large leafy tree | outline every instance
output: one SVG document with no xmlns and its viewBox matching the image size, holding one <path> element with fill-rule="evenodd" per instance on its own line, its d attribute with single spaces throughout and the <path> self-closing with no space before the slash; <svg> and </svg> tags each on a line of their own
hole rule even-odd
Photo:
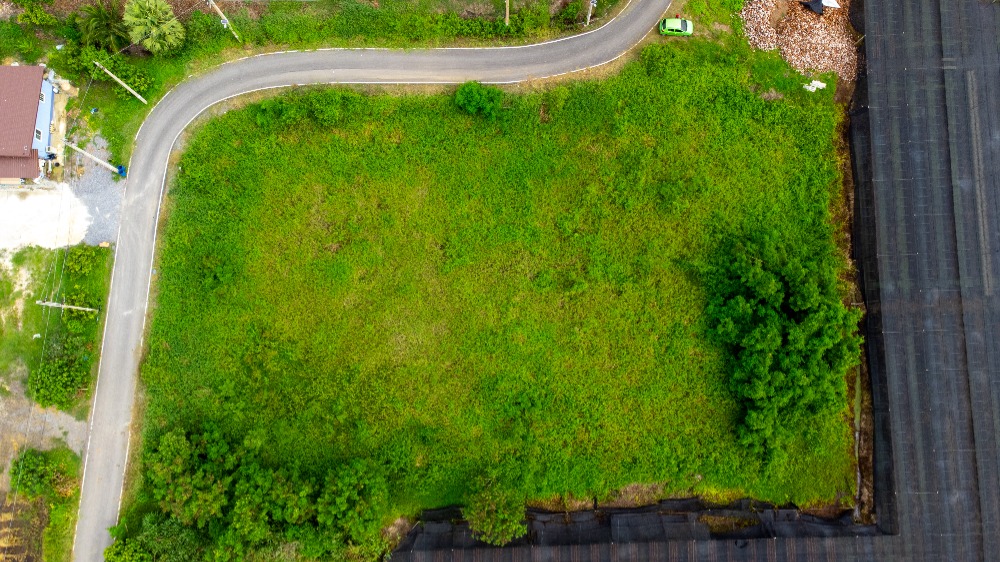
<svg viewBox="0 0 1000 562">
<path fill-rule="evenodd" d="M 146 49 L 155 54 L 165 53 L 180 47 L 184 43 L 185 32 L 182 24 L 176 19 L 170 6 L 163 0 L 130 0 L 125 8 L 124 22 L 128 30 L 131 41 L 139 44 Z"/>
<path fill-rule="evenodd" d="M 740 443 L 756 453 L 772 459 L 794 437 L 808 427 L 812 416 L 831 413 L 843 407 L 846 393 L 845 373 L 859 361 L 861 339 L 855 332 L 862 312 L 849 309 L 842 303 L 837 275 L 839 268 L 833 245 L 827 240 L 785 240 L 777 233 L 761 233 L 742 240 L 731 239 L 720 245 L 723 249 L 708 273 L 709 304 L 706 311 L 711 333 L 727 352 L 730 386 L 742 408 L 739 430 Z"/>
<path fill-rule="evenodd" d="M 83 7 L 78 23 L 82 41 L 86 45 L 106 49 L 113 52 L 119 52 L 129 44 L 129 33 L 122 19 L 120 3 L 116 0 L 109 0 L 107 4 L 95 3 Z"/>
<path fill-rule="evenodd" d="M 201 528 L 222 515 L 228 501 L 227 494 L 231 486 L 236 460 L 228 445 L 215 430 L 199 435 L 194 435 L 190 441 L 184 431 L 176 430 L 162 437 L 157 448 L 148 459 L 148 478 L 154 498 L 158 501 L 162 510 L 184 524 Z"/>
</svg>

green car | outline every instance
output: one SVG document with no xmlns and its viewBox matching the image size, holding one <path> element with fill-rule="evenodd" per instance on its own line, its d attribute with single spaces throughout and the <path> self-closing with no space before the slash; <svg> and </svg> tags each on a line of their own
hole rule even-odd
<svg viewBox="0 0 1000 562">
<path fill-rule="evenodd" d="M 693 32 L 693 24 L 690 20 L 675 18 L 665 18 L 659 22 L 659 31 L 661 35 L 674 36 L 691 36 Z"/>
</svg>

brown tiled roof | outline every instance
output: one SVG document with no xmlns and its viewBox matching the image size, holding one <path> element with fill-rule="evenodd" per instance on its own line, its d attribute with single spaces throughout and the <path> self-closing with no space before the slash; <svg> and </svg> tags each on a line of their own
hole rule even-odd
<svg viewBox="0 0 1000 562">
<path fill-rule="evenodd" d="M 9 157 L 27 157 L 31 155 L 31 146 L 39 100 L 40 89 L 44 71 L 44 67 L 34 66 L 0 66 L 0 156 Z M 1 175 L 5 177 L 21 177 Z"/>
<path fill-rule="evenodd" d="M 33 179 L 39 176 L 40 170 L 37 150 L 30 150 L 29 156 L 19 156 L 15 157 L 7 156 L 0 156 L 0 178 L 20 178 Z"/>
</svg>

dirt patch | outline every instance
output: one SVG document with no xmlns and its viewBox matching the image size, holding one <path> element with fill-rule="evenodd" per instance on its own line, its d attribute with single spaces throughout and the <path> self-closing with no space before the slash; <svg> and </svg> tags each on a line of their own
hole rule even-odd
<svg viewBox="0 0 1000 562">
<path fill-rule="evenodd" d="M 631 484 L 613 493 L 611 498 L 598 504 L 599 507 L 608 508 L 626 508 L 637 507 L 656 504 L 663 498 L 665 485 L 661 483 L 653 484 Z"/>
<path fill-rule="evenodd" d="M 861 366 L 848 372 L 846 380 L 852 415 L 850 421 L 853 431 L 853 448 L 851 452 L 855 458 L 857 494 L 854 499 L 854 520 L 862 524 L 875 524 L 873 444 L 874 435 L 873 404 L 866 346 L 862 346 Z M 855 187 L 850 147 L 849 131 L 850 121 L 845 117 L 838 126 L 836 146 L 838 168 L 841 179 L 841 187 L 838 199 L 831 208 L 832 222 L 836 225 L 837 247 L 849 266 L 841 279 L 852 289 L 845 297 L 845 305 L 851 307 L 864 307 L 864 299 L 859 285 L 857 264 L 851 259 L 853 242 L 852 238 L 855 203 Z M 835 99 L 849 100 L 856 84 L 852 81 L 838 81 Z M 833 510 L 839 506 L 839 502 L 831 506 L 817 508 L 807 512 L 820 516 L 827 517 L 840 515 Z"/>
<path fill-rule="evenodd" d="M 772 88 L 765 92 L 760 95 L 761 98 L 767 101 L 772 101 L 776 100 L 783 99 L 784 96 L 779 92 L 773 88 Z"/>
<path fill-rule="evenodd" d="M 47 515 L 43 500 L 28 502 L 21 498 L 14 498 L 0 493 L 0 549 L 3 553 L 0 558 L 4 562 L 28 562 L 42 559 L 42 531 L 47 523 Z"/>
<path fill-rule="evenodd" d="M 578 498 L 571 495 L 557 495 L 547 499 L 533 500 L 526 505 L 530 508 L 553 512 L 562 512 L 581 511 L 595 508 L 596 503 L 593 498 Z"/>
<path fill-rule="evenodd" d="M 0 249 L 15 249 L 31 245 L 47 248 L 57 248 L 72 245 L 82 241 L 91 222 L 91 217 L 85 204 L 76 197 L 68 186 L 60 185 L 54 188 L 32 189 L 24 188 L 0 189 Z"/>
<path fill-rule="evenodd" d="M 415 522 L 405 517 L 400 517 L 388 526 L 382 529 L 382 536 L 388 541 L 390 550 L 394 549 L 406 536 L 414 526 Z"/>
<path fill-rule="evenodd" d="M 860 385 L 861 396 L 860 414 L 857 424 L 857 431 L 855 436 L 858 471 L 860 481 L 856 503 L 855 520 L 863 524 L 876 524 L 876 518 L 874 496 L 874 462 L 873 447 L 874 431 L 873 402 L 867 353 L 863 347 L 863 352 L 859 376 L 856 383 Z M 857 298 L 861 298 L 860 291 Z"/>
<path fill-rule="evenodd" d="M 725 515 L 703 514 L 698 517 L 698 521 L 706 525 L 712 534 L 723 534 L 758 525 L 760 522 L 757 518 L 745 517 L 747 518 Z"/>
<path fill-rule="evenodd" d="M 0 465 L 3 469 L 0 479 L 0 492 L 10 491 L 9 465 L 21 450 L 27 447 L 43 450 L 50 449 L 64 442 L 71 449 L 81 456 L 86 442 L 87 426 L 86 422 L 54 408 L 42 408 L 28 399 L 25 395 L 24 381 L 28 372 L 22 364 L 6 375 L 6 381 L 9 391 L 6 396 L 0 396 Z"/>
</svg>

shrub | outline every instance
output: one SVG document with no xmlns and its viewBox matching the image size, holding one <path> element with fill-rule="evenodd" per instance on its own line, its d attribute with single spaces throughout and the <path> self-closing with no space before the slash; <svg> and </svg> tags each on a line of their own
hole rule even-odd
<svg viewBox="0 0 1000 562">
<path fill-rule="evenodd" d="M 154 558 L 151 554 L 140 547 L 136 542 L 119 539 L 105 549 L 104 556 L 105 562 L 153 562 Z"/>
<path fill-rule="evenodd" d="M 93 64 L 93 60 L 99 62 L 123 81 L 140 94 L 146 93 L 152 85 L 152 79 L 146 71 L 132 64 L 121 54 L 113 54 L 91 47 L 85 47 L 79 51 L 77 65 L 88 73 L 96 80 L 114 83 L 116 96 L 120 99 L 132 99 L 133 95 L 112 80 L 105 72 Z"/>
<path fill-rule="evenodd" d="M 519 497 L 515 494 L 497 489 L 488 488 L 472 497 L 468 504 L 463 510 L 463 514 L 478 539 L 489 544 L 501 546 L 523 536 L 528 532 L 524 519 L 525 508 L 524 499 Z"/>
<path fill-rule="evenodd" d="M 18 23 L 28 24 L 43 27 L 50 27 L 56 25 L 58 21 L 56 17 L 46 12 L 42 6 L 37 3 L 32 2 L 25 5 L 24 10 L 17 18 Z"/>
<path fill-rule="evenodd" d="M 0 58 L 4 58 L 17 54 L 28 63 L 36 61 L 43 54 L 38 40 L 33 33 L 29 33 L 20 25 L 14 21 L 8 21 L 0 20 Z"/>
<path fill-rule="evenodd" d="M 492 121 L 497 117 L 502 107 L 503 99 L 503 92 L 498 88 L 481 84 L 477 82 L 467 82 L 458 88 L 455 95 L 455 103 L 470 114 L 481 114 Z"/>
<path fill-rule="evenodd" d="M 561 85 L 553 88 L 545 93 L 543 97 L 544 102 L 547 107 L 549 114 L 553 116 L 562 110 L 570 96 L 570 90 L 565 86 Z"/>
<path fill-rule="evenodd" d="M 757 233 L 746 240 L 725 240 L 705 283 L 711 293 L 706 313 L 712 335 L 727 351 L 730 387 L 742 407 L 742 414 L 738 430 L 741 443 L 755 453 L 771 458 L 815 416 L 836 410 L 845 403 L 847 369 L 858 364 L 861 340 L 855 333 L 861 312 L 847 309 L 840 300 L 837 276 L 839 266 L 830 240 L 798 241 L 779 238 L 778 233 Z"/>
<path fill-rule="evenodd" d="M 28 378 L 28 389 L 34 400 L 43 406 L 54 405 L 63 408 L 70 407 L 77 394 L 86 387 L 89 381 L 90 365 L 89 357 L 84 355 L 84 343 L 81 337 L 76 335 L 62 334 L 57 337 L 47 352 L 45 358 L 39 367 L 30 371 Z"/>
<path fill-rule="evenodd" d="M 566 5 L 559 13 L 558 17 L 560 22 L 564 28 L 570 28 L 575 26 L 581 16 L 581 13 L 586 13 L 583 9 L 583 5 L 581 0 L 573 0 Z"/>
<path fill-rule="evenodd" d="M 65 448 L 48 451 L 41 451 L 34 449 L 26 449 L 12 461 L 10 478 L 12 489 L 31 498 L 43 497 L 51 501 L 69 497 L 75 492 L 75 467 L 73 461 L 75 454 Z"/>
</svg>

